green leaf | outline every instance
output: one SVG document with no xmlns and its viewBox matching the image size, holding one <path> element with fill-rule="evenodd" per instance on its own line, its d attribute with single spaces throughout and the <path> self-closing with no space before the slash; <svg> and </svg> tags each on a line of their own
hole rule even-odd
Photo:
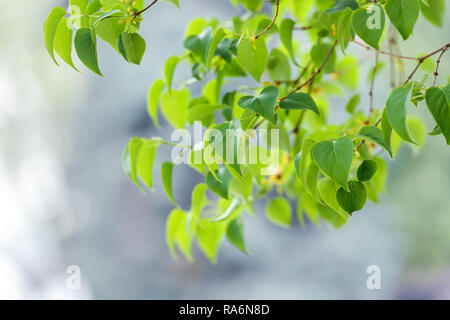
<svg viewBox="0 0 450 320">
<path fill-rule="evenodd" d="M 326 10 L 327 13 L 334 13 L 343 11 L 347 9 L 347 8 L 351 10 L 356 10 L 358 7 L 358 3 L 355 1 L 357 0 L 336 0 L 336 1 L 332 7 Z"/>
<path fill-rule="evenodd" d="M 176 56 L 171 56 L 167 61 L 164 67 L 164 72 L 166 81 L 169 91 L 173 90 L 172 89 L 173 76 L 174 76 L 175 69 L 180 59 Z"/>
<path fill-rule="evenodd" d="M 178 8 L 180 8 L 179 0 L 163 0 L 174 5 Z"/>
<path fill-rule="evenodd" d="M 278 197 L 273 199 L 269 202 L 266 208 L 266 214 L 269 220 L 275 224 L 279 226 L 288 228 L 291 224 L 292 216 L 292 211 L 291 207 L 289 203 L 285 198 Z"/>
<path fill-rule="evenodd" d="M 149 114 L 152 119 L 155 126 L 159 128 L 158 113 L 158 107 L 161 96 L 165 87 L 165 82 L 161 79 L 157 79 L 153 84 L 149 91 L 148 95 L 147 104 L 147 110 Z"/>
<path fill-rule="evenodd" d="M 241 218 L 236 218 L 228 224 L 226 233 L 227 235 L 228 240 L 237 248 L 243 252 L 247 254 L 248 254 L 248 252 L 245 245 L 244 232 L 244 224 Z"/>
<path fill-rule="evenodd" d="M 137 169 L 138 165 L 138 160 L 140 151 L 142 144 L 142 139 L 136 137 L 131 139 L 125 148 L 123 152 L 122 159 L 122 164 L 125 174 L 129 177 L 132 182 L 136 184 L 140 190 L 142 190 L 138 178 Z"/>
<path fill-rule="evenodd" d="M 226 108 L 226 106 L 222 105 L 200 104 L 193 107 L 192 107 L 188 110 L 187 121 L 191 124 L 195 122 L 196 121 L 202 121 L 203 124 L 207 127 L 209 127 L 215 121 L 214 117 L 214 113 L 219 110 Z"/>
<path fill-rule="evenodd" d="M 399 32 L 404 40 L 408 39 L 412 32 L 415 24 L 419 16 L 419 0 L 388 0 L 385 6 L 386 12 L 390 20 Z"/>
<path fill-rule="evenodd" d="M 124 32 L 120 36 L 118 42 L 118 46 L 119 50 L 124 58 L 129 62 L 138 65 L 140 65 L 146 49 L 146 45 L 145 41 L 139 34 L 135 33 Z"/>
<path fill-rule="evenodd" d="M 343 211 L 338 202 L 336 197 L 337 191 L 339 187 L 332 179 L 328 177 L 324 177 L 318 181 L 317 186 L 320 195 L 325 204 L 329 207 L 334 211 L 339 214 L 345 219 L 349 218 L 348 214 Z"/>
<path fill-rule="evenodd" d="M 54 40 L 54 48 L 57 54 L 69 65 L 78 72 L 78 69 L 74 65 L 72 59 L 72 52 L 73 30 L 68 27 L 68 18 L 63 17 L 59 23 L 56 32 Z"/>
<path fill-rule="evenodd" d="M 330 50 L 332 49 L 332 45 L 323 43 L 321 43 L 313 46 L 310 53 L 312 61 L 313 61 L 314 65 L 318 68 L 320 67 L 329 54 Z M 334 71 L 334 67 L 336 62 L 336 53 L 334 50 L 333 52 L 323 67 L 323 71 L 326 73 L 329 73 Z"/>
<path fill-rule="evenodd" d="M 209 171 L 205 178 L 205 182 L 209 189 L 221 197 L 225 199 L 229 199 L 229 193 L 230 185 L 232 178 L 231 174 L 225 166 L 218 169 L 215 173 L 216 177 L 217 177 L 221 180 L 219 182 L 212 173 Z"/>
<path fill-rule="evenodd" d="M 450 145 L 450 85 L 446 85 L 445 89 L 434 87 L 429 88 L 426 93 L 426 100 L 427 106 L 436 122 L 440 130 L 444 136 L 448 145 Z"/>
<path fill-rule="evenodd" d="M 239 42 L 238 49 L 237 60 L 239 65 L 247 72 L 257 81 L 259 82 L 263 73 L 266 68 L 268 61 L 268 53 L 267 48 L 265 42 L 263 38 L 258 38 L 257 40 L 243 39 Z"/>
<path fill-rule="evenodd" d="M 392 136 L 392 126 L 391 126 L 387 117 L 387 114 L 386 107 L 383 111 L 380 125 L 381 127 L 383 138 L 388 148 L 388 150 L 392 150 L 391 144 Z"/>
<path fill-rule="evenodd" d="M 192 199 L 191 210 L 192 216 L 196 219 L 200 217 L 201 210 L 202 210 L 207 203 L 206 193 L 208 188 L 205 184 L 202 183 L 197 185 L 194 189 L 192 193 Z"/>
<path fill-rule="evenodd" d="M 386 114 L 390 124 L 392 127 L 401 138 L 406 141 L 414 144 L 415 142 L 411 139 L 407 129 L 406 116 L 407 116 L 406 109 L 406 105 L 407 99 L 411 89 L 406 87 L 400 87 L 393 90 L 390 96 L 387 101 L 386 106 Z"/>
<path fill-rule="evenodd" d="M 241 98 L 238 102 L 239 106 L 244 109 L 253 111 L 260 115 L 272 123 L 276 123 L 275 115 L 275 111 L 280 93 L 279 89 L 274 86 L 268 86 L 261 91 L 260 95 L 255 97 L 251 96 L 246 96 Z"/>
<path fill-rule="evenodd" d="M 83 64 L 96 74 L 102 76 L 101 72 L 98 65 L 97 52 L 96 36 L 95 31 L 88 28 L 81 28 L 76 33 L 74 42 L 76 51 L 78 56 Z"/>
<path fill-rule="evenodd" d="M 185 48 L 191 51 L 199 58 L 201 62 L 207 64 L 207 58 L 209 54 L 209 49 L 211 45 L 213 36 L 212 34 L 212 30 L 213 29 L 209 28 L 205 30 L 199 35 L 194 35 L 190 36 L 185 40 L 184 45 Z"/>
<path fill-rule="evenodd" d="M 173 127 L 178 128 L 184 128 L 187 118 L 188 107 L 191 96 L 189 91 L 187 88 L 178 91 L 174 90 L 171 92 L 165 92 L 162 97 L 161 107 L 161 111 L 163 115 Z"/>
<path fill-rule="evenodd" d="M 119 41 L 118 40 L 120 35 L 124 32 L 125 28 L 125 23 L 119 23 L 120 19 L 116 18 L 106 18 L 98 22 L 95 26 L 96 34 L 118 52 L 120 53 L 118 46 Z M 122 14 L 121 11 L 115 10 L 116 11 L 111 11 L 110 16 L 114 16 L 120 14 Z"/>
<path fill-rule="evenodd" d="M 337 191 L 337 200 L 340 205 L 347 213 L 351 214 L 354 212 L 361 210 L 364 206 L 367 200 L 367 192 L 365 186 L 361 182 L 355 181 L 349 181 L 349 192 L 341 188 Z"/>
<path fill-rule="evenodd" d="M 180 209 L 174 209 L 169 215 L 167 220 L 166 227 L 166 241 L 171 254 L 174 259 L 177 259 L 176 249 L 175 246 L 177 246 L 184 255 L 188 261 L 193 261 L 193 258 L 191 250 L 193 238 L 187 231 L 187 222 L 188 214 L 184 211 Z"/>
<path fill-rule="evenodd" d="M 267 69 L 269 76 L 275 81 L 289 81 L 291 77 L 290 64 L 289 60 L 284 53 L 280 50 L 275 48 L 271 51 L 268 62 Z"/>
<path fill-rule="evenodd" d="M 287 96 L 286 99 L 281 101 L 280 104 L 280 108 L 284 109 L 297 110 L 310 110 L 314 112 L 318 115 L 320 115 L 319 110 L 315 102 L 311 96 L 309 94 L 301 92 L 296 92 L 298 93 L 292 93 Z"/>
<path fill-rule="evenodd" d="M 352 16 L 352 25 L 353 29 L 358 36 L 365 42 L 372 47 L 378 50 L 379 48 L 379 42 L 383 33 L 385 25 L 385 14 L 383 8 L 378 4 L 373 6 L 366 9 L 364 8 L 360 8 L 355 11 Z"/>
<path fill-rule="evenodd" d="M 214 56 L 217 48 L 220 42 L 224 37 L 225 35 L 225 31 L 221 28 L 220 28 L 215 32 L 214 36 L 211 41 L 208 48 L 208 52 L 206 58 L 206 63 L 209 69 L 210 67 L 211 69 L 211 63 Z"/>
<path fill-rule="evenodd" d="M 358 135 L 372 142 L 377 144 L 387 151 L 391 157 L 392 158 L 393 157 L 392 152 L 392 150 L 390 146 L 385 140 L 382 132 L 378 127 L 372 126 L 364 126 L 366 127 L 362 127 Z"/>
<path fill-rule="evenodd" d="M 347 7 L 340 15 L 338 20 L 337 27 L 337 34 L 338 42 L 342 51 L 343 54 L 345 54 L 345 48 L 350 40 L 347 39 L 351 38 L 351 32 L 352 14 L 353 12 L 351 8 Z"/>
<path fill-rule="evenodd" d="M 157 151 L 157 149 L 161 142 L 160 140 L 150 140 L 142 139 L 142 144 L 140 149 L 139 154 L 137 165 L 137 173 L 139 177 L 150 190 L 153 190 L 153 169 Z"/>
<path fill-rule="evenodd" d="M 48 51 L 54 62 L 58 65 L 54 55 L 54 41 L 58 26 L 61 20 L 67 13 L 63 8 L 59 7 L 55 7 L 50 13 L 47 18 L 44 24 L 44 39 L 46 47 Z"/>
<path fill-rule="evenodd" d="M 197 232 L 197 241 L 200 248 L 205 255 L 213 264 L 217 263 L 217 256 L 219 247 L 225 233 L 225 223 L 215 222 L 202 221 L 199 225 Z"/>
<path fill-rule="evenodd" d="M 355 94 L 348 102 L 346 105 L 346 108 L 345 108 L 348 113 L 353 114 L 358 106 L 360 102 L 361 98 L 360 94 Z"/>
<path fill-rule="evenodd" d="M 162 165 L 161 169 L 161 173 L 163 185 L 165 191 L 169 199 L 173 204 L 177 205 L 173 197 L 172 186 L 172 176 L 173 172 L 174 164 L 170 162 L 164 162 Z"/>
<path fill-rule="evenodd" d="M 100 0 L 94 0 L 90 2 L 87 8 L 86 13 L 88 15 L 92 15 L 97 12 L 101 10 L 102 6 Z"/>
<path fill-rule="evenodd" d="M 353 158 L 353 144 L 351 139 L 347 137 L 341 137 L 334 142 L 328 141 L 323 141 L 316 144 L 312 150 L 312 157 L 323 173 L 330 177 L 347 190 L 348 190 L 348 179 Z"/>
<path fill-rule="evenodd" d="M 240 0 L 240 2 L 244 7 L 253 12 L 258 12 L 262 9 L 264 2 L 264 0 Z"/>
<path fill-rule="evenodd" d="M 377 167 L 377 162 L 373 160 L 364 160 L 360 166 L 358 168 L 357 173 L 357 177 L 360 182 L 370 181 L 375 174 L 377 170 L 378 166 Z"/>
<path fill-rule="evenodd" d="M 293 33 L 295 25 L 295 21 L 294 21 L 290 19 L 285 19 L 281 22 L 279 31 L 280 33 L 280 39 L 282 43 L 290 55 L 295 64 L 297 64 L 296 62 L 294 49 L 293 44 Z"/>
<path fill-rule="evenodd" d="M 437 124 L 433 129 L 433 130 L 427 133 L 428 135 L 432 136 L 436 136 L 442 134 L 442 132 L 439 126 Z"/>
<path fill-rule="evenodd" d="M 420 9 L 424 17 L 430 22 L 435 25 L 439 27 L 443 27 L 443 22 L 445 11 L 445 1 L 443 0 L 431 0 L 433 1 L 428 1 L 428 4 L 424 4 L 421 0 L 420 5 Z"/>
</svg>

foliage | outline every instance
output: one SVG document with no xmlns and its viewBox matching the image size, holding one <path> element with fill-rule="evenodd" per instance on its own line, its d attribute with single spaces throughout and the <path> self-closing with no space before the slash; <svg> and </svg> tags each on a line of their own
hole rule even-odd
<svg viewBox="0 0 450 320">
<path fill-rule="evenodd" d="M 419 108 L 423 102 L 436 122 L 429 135 L 442 136 L 450 146 L 450 84 L 439 86 L 437 82 L 440 62 L 450 44 L 419 57 L 405 56 L 381 49 L 387 41 L 391 44 L 409 39 L 420 14 L 437 28 L 442 26 L 445 5 L 444 0 L 389 0 L 367 1 L 345 0 L 272 0 L 266 7 L 263 0 L 231 0 L 232 4 L 249 12 L 224 22 L 197 18 L 186 28 L 183 54 L 169 58 L 163 69 L 164 75 L 151 86 L 148 97 L 148 112 L 155 125 L 159 127 L 158 111 L 175 128 L 187 128 L 199 120 L 207 131 L 201 145 L 169 142 L 158 138 L 132 138 L 122 154 L 125 173 L 141 190 L 153 188 L 153 168 L 158 147 L 169 145 L 179 150 L 177 159 L 162 164 L 163 185 L 170 201 L 176 206 L 167 218 L 167 242 L 171 253 L 176 258 L 178 249 L 190 262 L 193 258 L 191 248 L 194 240 L 212 263 L 216 261 L 219 246 L 224 238 L 246 254 L 242 214 L 254 214 L 253 203 L 260 198 L 267 198 L 266 216 L 276 225 L 289 228 L 293 219 L 292 203 L 296 201 L 296 215 L 300 224 L 304 225 L 305 215 L 314 225 L 323 221 L 336 228 L 341 227 L 370 200 L 376 202 L 384 188 L 387 173 L 385 156 L 395 157 L 402 143 L 419 146 L 423 144 L 425 127 L 419 119 L 407 115 L 412 104 Z M 81 62 L 96 74 L 101 75 L 97 54 L 97 39 L 103 39 L 128 62 L 139 65 L 144 57 L 146 42 L 138 33 L 144 14 L 160 1 L 128 0 L 70 0 L 68 11 L 58 6 L 51 11 L 44 25 L 45 46 L 56 64 L 55 54 L 76 70 L 71 53 L 74 48 Z M 182 158 L 201 160 L 189 165 L 205 177 L 205 181 L 193 189 L 191 209 L 182 210 L 172 192 L 173 163 Z M 382 109 L 374 106 L 374 88 L 379 69 L 383 67 L 382 57 L 390 58 L 394 72 L 403 60 L 413 61 L 416 65 L 406 79 L 397 85 L 392 78 L 392 91 Z M 360 106 L 361 94 L 358 90 L 359 60 L 346 52 L 349 45 L 362 46 L 374 54 L 374 65 L 369 76 L 370 90 L 370 107 Z M 269 151 L 269 163 L 258 156 L 254 163 L 239 162 L 234 152 L 243 146 L 251 150 L 250 141 L 262 129 L 277 129 L 277 143 L 267 137 L 266 143 L 252 148 Z M 339 124 L 331 124 L 328 119 L 331 107 L 330 98 L 347 94 L 351 97 L 346 105 L 347 119 Z M 173 79 L 180 64 L 192 69 L 192 78 L 177 87 Z M 434 60 L 430 77 L 420 80 L 415 79 L 417 70 Z M 202 96 L 194 96 L 189 86 L 194 82 L 203 86 Z M 217 142 L 224 153 L 208 152 Z M 389 20 L 395 29 L 386 41 Z M 179 0 L 162 0 L 171 3 L 179 8 Z M 274 14 L 264 14 L 270 5 Z M 214 132 L 225 133 L 218 137 Z"/>
</svg>

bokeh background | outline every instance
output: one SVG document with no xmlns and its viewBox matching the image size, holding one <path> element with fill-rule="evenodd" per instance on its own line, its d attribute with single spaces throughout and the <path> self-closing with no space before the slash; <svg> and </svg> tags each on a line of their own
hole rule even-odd
<svg viewBox="0 0 450 320">
<path fill-rule="evenodd" d="M 316 299 L 396 299 L 401 298 L 450 299 L 450 148 L 445 146 L 443 137 L 429 137 L 421 154 L 403 147 L 397 160 L 389 163 L 390 174 L 386 193 L 379 205 L 372 204 L 352 218 L 349 224 L 337 231 L 325 226 L 300 228 L 297 224 L 288 231 L 272 225 L 264 218 L 262 202 L 258 208 L 259 215 L 245 218 L 247 246 L 252 254 L 249 258 L 225 242 L 221 247 L 218 265 L 213 266 L 195 249 L 196 262 L 172 261 L 165 243 L 165 220 L 172 207 L 163 194 L 159 175 L 156 169 L 156 192 L 144 196 L 123 175 L 121 165 L 121 151 L 131 136 L 169 135 L 171 129 L 166 125 L 158 131 L 153 126 L 146 113 L 146 99 L 148 87 L 160 75 L 166 57 L 182 52 L 183 30 L 188 21 L 197 16 L 227 19 L 238 13 L 226 0 L 183 0 L 180 12 L 167 3 L 158 4 L 147 15 L 141 31 L 149 44 L 142 67 L 130 66 L 103 42 L 99 43 L 100 64 L 105 77 L 101 79 L 84 69 L 78 74 L 66 66 L 56 67 L 48 56 L 43 43 L 42 24 L 51 7 L 58 4 L 66 7 L 66 1 L 0 1 L 0 298 L 75 299 Z M 414 36 L 401 46 L 404 53 L 415 55 L 440 47 L 450 39 L 450 1 L 447 1 L 445 24 L 442 29 L 433 28 L 420 17 Z M 175 197 L 185 208 L 189 207 L 191 190 L 202 178 L 188 167 L 176 167 Z M 387 67 L 377 81 L 375 96 L 377 106 L 382 107 L 390 88 Z M 82 290 L 68 290 L 66 269 L 70 265 L 81 266 Z M 368 290 L 366 286 L 368 265 L 378 265 L 381 269 L 381 290 Z M 449 54 L 442 61 L 440 82 L 445 84 L 445 76 L 450 73 Z M 368 91 L 366 79 L 369 64 L 365 64 L 361 73 L 361 94 L 365 97 Z M 333 107 L 340 113 L 352 92 L 333 101 Z M 423 105 L 416 113 L 423 114 L 428 130 L 434 126 Z M 169 157 L 170 150 L 161 149 L 157 165 Z M 352 45 L 350 52 L 367 58 L 366 51 Z M 184 80 L 188 75 L 180 73 L 176 76 Z"/>
</svg>

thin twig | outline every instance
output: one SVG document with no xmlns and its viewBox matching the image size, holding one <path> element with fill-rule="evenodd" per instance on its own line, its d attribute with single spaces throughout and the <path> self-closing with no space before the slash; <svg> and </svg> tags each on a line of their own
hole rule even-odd
<svg viewBox="0 0 450 320">
<path fill-rule="evenodd" d="M 372 113 L 373 113 L 374 109 L 374 91 L 375 79 L 377 71 L 378 64 L 379 58 L 379 54 L 377 51 L 375 54 L 375 66 L 374 66 L 372 75 L 371 80 L 371 84 L 369 93 L 370 101 L 370 105 L 369 118 Z"/>
<path fill-rule="evenodd" d="M 136 13 L 134 14 L 137 16 L 141 15 L 143 13 L 149 9 L 159 1 L 160 0 L 154 0 L 153 2 L 143 9 L 139 11 Z"/>
<path fill-rule="evenodd" d="M 379 53 L 380 54 L 387 55 L 393 57 L 400 58 L 398 59 L 413 60 L 417 61 L 421 58 L 416 57 L 412 57 L 400 55 L 385 51 L 376 49 L 366 45 L 353 39 L 349 38 L 346 38 L 350 41 L 368 50 L 374 51 Z"/>
<path fill-rule="evenodd" d="M 316 71 L 312 73 L 310 77 L 303 83 L 291 90 L 291 93 L 294 93 L 300 90 L 314 80 L 314 78 L 322 72 L 322 70 L 334 51 L 335 48 L 338 42 L 337 39 L 331 47 L 326 57 L 322 63 Z M 280 100 L 282 101 L 284 100 L 288 97 L 285 97 Z"/>
<path fill-rule="evenodd" d="M 433 88 L 436 84 L 438 75 L 439 75 L 438 70 L 439 72 L 439 68 L 441 61 L 442 56 L 444 55 L 448 48 L 446 46 L 446 48 L 442 50 L 441 54 L 439 56 L 436 64 L 436 68 L 434 73 Z"/>
<path fill-rule="evenodd" d="M 275 15 L 272 21 L 268 27 L 260 33 L 254 36 L 253 39 L 256 40 L 267 32 L 272 28 L 276 21 L 278 17 L 279 11 L 279 0 L 274 0 L 276 1 L 275 6 L 276 4 L 276 8 Z"/>
</svg>

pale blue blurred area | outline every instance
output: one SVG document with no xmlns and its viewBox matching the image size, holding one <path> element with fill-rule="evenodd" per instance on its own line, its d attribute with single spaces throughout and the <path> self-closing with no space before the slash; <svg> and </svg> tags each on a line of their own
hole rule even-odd
<svg viewBox="0 0 450 320">
<path fill-rule="evenodd" d="M 170 148 L 161 148 L 155 168 L 156 192 L 143 195 L 127 179 L 121 169 L 121 153 L 130 136 L 170 136 L 171 130 L 165 122 L 162 129 L 155 129 L 146 113 L 146 98 L 149 85 L 161 75 L 166 57 L 182 53 L 184 26 L 195 16 L 216 17 L 224 21 L 237 13 L 227 0 L 181 0 L 181 11 L 165 3 L 159 4 L 146 14 L 142 34 L 149 45 L 141 67 L 129 65 L 103 42 L 99 43 L 100 65 L 105 77 L 100 78 L 82 68 L 83 73 L 77 73 L 66 66 L 59 68 L 49 59 L 42 40 L 42 24 L 51 6 L 65 1 L 2 1 L 0 5 L 0 230 L 0 298 L 36 298 L 223 299 L 337 299 L 450 298 L 450 148 L 446 146 L 442 137 L 428 137 L 423 151 L 416 156 L 405 146 L 395 162 L 391 162 L 387 191 L 379 205 L 371 204 L 355 215 L 345 227 L 337 231 L 324 226 L 300 228 L 297 224 L 290 230 L 281 229 L 269 223 L 263 215 L 263 202 L 259 203 L 256 216 L 245 218 L 247 246 L 252 256 L 246 256 L 227 243 L 221 246 L 218 265 L 213 266 L 195 249 L 196 262 L 192 264 L 171 259 L 165 243 L 165 219 L 173 207 L 163 194 L 158 166 L 170 157 Z M 450 41 L 450 9 L 447 9 L 444 28 L 437 29 L 420 19 L 415 34 L 402 48 L 403 54 L 412 55 L 428 52 Z M 188 167 L 176 167 L 174 191 L 176 198 L 185 209 L 189 207 L 191 190 L 202 178 Z M 374 101 L 380 109 L 389 91 L 389 73 L 387 65 L 377 81 Z M 82 291 L 68 290 L 66 269 L 70 265 L 79 265 L 82 273 Z M 381 290 L 368 290 L 366 268 L 375 264 L 381 268 Z M 364 84 L 373 55 L 357 47 L 348 50 L 369 60 L 360 76 Z M 443 58 L 439 80 L 443 85 L 450 70 L 449 54 Z M 424 117 L 428 131 L 434 126 L 422 103 L 417 113 Z M 342 110 L 351 93 L 347 97 L 333 100 L 333 108 Z M 361 90 L 363 105 L 367 105 L 368 86 Z M 178 80 L 187 79 L 190 75 L 182 70 L 175 75 Z M 332 116 L 339 120 L 343 113 L 333 111 Z M 406 64 L 405 74 L 412 70 L 413 64 Z"/>
</svg>

